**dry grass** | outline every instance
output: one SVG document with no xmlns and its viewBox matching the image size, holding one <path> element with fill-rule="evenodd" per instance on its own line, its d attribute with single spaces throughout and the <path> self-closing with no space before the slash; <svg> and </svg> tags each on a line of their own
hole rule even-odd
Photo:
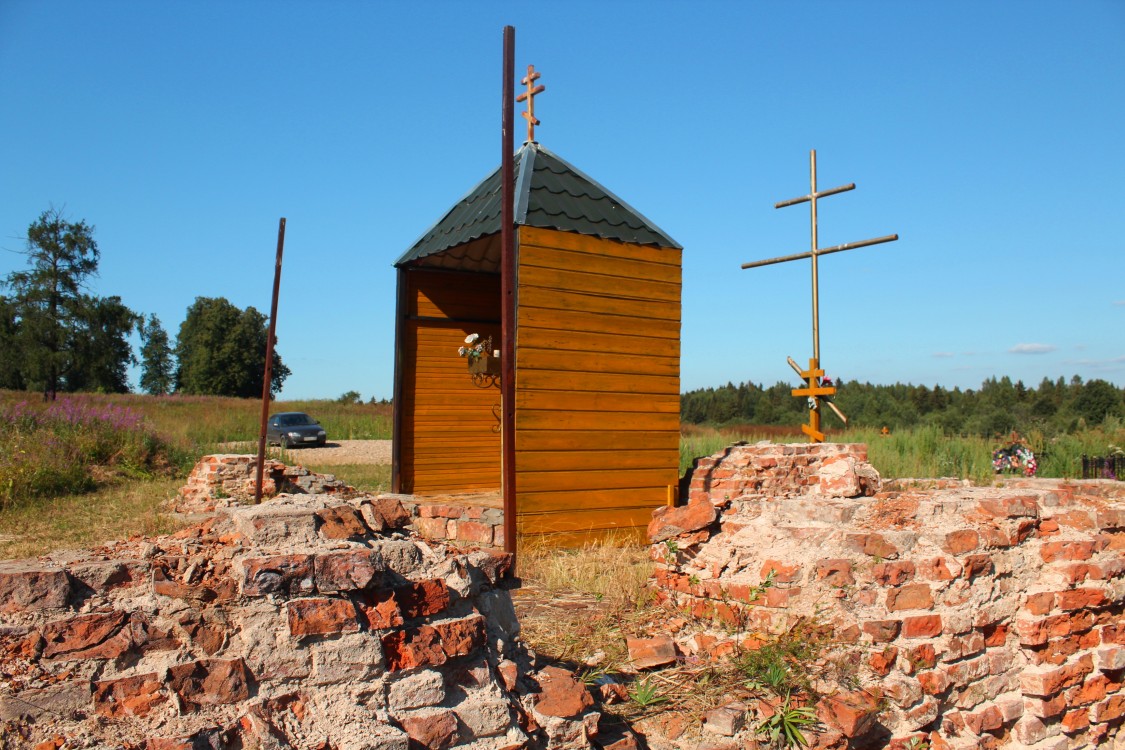
<svg viewBox="0 0 1125 750">
<path fill-rule="evenodd" d="M 159 512 L 160 503 L 173 496 L 183 481 L 176 479 L 157 479 L 144 481 L 129 481 L 104 487 L 90 493 L 62 496 L 10 508 L 0 514 L 0 558 L 34 557 L 58 550 L 94 546 L 107 541 L 135 536 L 167 534 L 181 528 L 183 524 Z"/>
<path fill-rule="evenodd" d="M 647 584 L 652 570 L 646 547 L 612 538 L 590 542 L 577 549 L 562 549 L 534 540 L 522 542 L 517 552 L 519 572 L 525 586 L 515 596 L 521 612 L 521 631 L 524 638 L 535 651 L 550 659 L 565 663 L 581 671 L 585 668 L 613 672 L 622 668 L 628 660 L 625 638 L 642 632 L 644 624 L 652 619 L 651 591 Z"/>
<path fill-rule="evenodd" d="M 351 464 L 318 464 L 301 462 L 302 466 L 315 473 L 334 475 L 338 479 L 363 492 L 376 493 L 386 492 L 390 491 L 391 465 Z M 287 463 L 297 463 L 290 459 Z"/>
</svg>

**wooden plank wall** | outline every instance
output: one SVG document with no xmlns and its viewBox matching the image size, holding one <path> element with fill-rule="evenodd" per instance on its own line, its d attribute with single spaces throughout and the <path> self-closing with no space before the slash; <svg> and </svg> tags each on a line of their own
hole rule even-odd
<svg viewBox="0 0 1125 750">
<path fill-rule="evenodd" d="M 551 534 L 572 542 L 578 533 L 621 529 L 630 536 L 649 522 L 652 510 L 666 503 L 679 477 L 679 389 L 681 254 L 679 250 L 632 245 L 559 231 L 523 227 L 519 229 L 519 262 L 516 421 L 517 524 L 520 534 Z"/>
<path fill-rule="evenodd" d="M 500 387 L 476 388 L 467 370 L 467 361 L 456 354 L 469 332 L 493 337 L 494 348 L 500 348 L 500 280 L 498 275 L 417 269 L 408 271 L 402 353 L 402 410 L 400 444 L 402 492 L 422 494 L 498 490 L 500 486 L 500 437 L 493 407 L 500 404 Z"/>
</svg>

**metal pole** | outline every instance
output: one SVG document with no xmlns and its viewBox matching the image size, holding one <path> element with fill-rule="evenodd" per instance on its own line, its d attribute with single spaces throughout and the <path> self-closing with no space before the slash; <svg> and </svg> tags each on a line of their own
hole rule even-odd
<svg viewBox="0 0 1125 750">
<path fill-rule="evenodd" d="M 261 503 L 264 468 L 266 429 L 270 402 L 272 359 L 274 348 L 278 302 L 282 264 L 286 219 L 282 216 L 279 225 L 274 278 L 263 381 L 262 402 L 257 458 L 255 493 L 254 502 Z"/>
<path fill-rule="evenodd" d="M 848 243 L 821 249 L 816 252 L 817 257 L 825 255 L 863 247 L 895 241 L 899 238 L 897 234 L 893 234 L 877 238 Z M 807 252 L 742 264 L 740 268 L 745 269 L 753 268 L 812 257 L 813 253 Z"/>
<path fill-rule="evenodd" d="M 811 188 L 810 192 L 811 220 L 811 249 L 812 271 L 812 317 L 813 339 L 813 356 L 819 364 L 820 357 L 819 344 L 819 311 L 818 288 L 818 260 L 817 256 L 818 238 L 817 213 L 817 200 L 816 153 L 814 148 L 810 153 L 810 174 Z"/>
<path fill-rule="evenodd" d="M 515 555 L 516 541 L 515 402 L 516 270 L 515 252 L 513 151 L 514 145 L 514 108 L 513 104 L 515 28 L 505 25 L 503 33 L 502 142 L 502 184 L 501 249 L 502 313 L 501 391 L 502 409 L 501 430 L 502 452 L 502 486 L 504 521 L 504 551 Z"/>
</svg>

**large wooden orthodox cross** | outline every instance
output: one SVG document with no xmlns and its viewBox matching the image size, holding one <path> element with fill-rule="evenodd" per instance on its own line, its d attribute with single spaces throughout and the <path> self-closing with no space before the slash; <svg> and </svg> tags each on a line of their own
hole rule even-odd
<svg viewBox="0 0 1125 750">
<path fill-rule="evenodd" d="M 791 394 L 796 397 L 809 399 L 809 423 L 801 428 L 812 443 L 824 442 L 825 435 L 821 432 L 820 405 L 822 400 L 838 415 L 846 426 L 846 417 L 830 402 L 830 397 L 836 394 L 835 386 L 823 382 L 824 370 L 820 368 L 818 274 L 818 256 L 898 240 L 897 234 L 824 248 L 818 248 L 817 199 L 856 189 L 854 183 L 818 192 L 816 169 L 816 150 L 810 150 L 810 194 L 777 203 L 774 208 L 781 208 L 806 202 L 810 202 L 811 214 L 811 252 L 778 257 L 765 260 L 742 264 L 741 268 L 745 269 L 807 258 L 812 260 L 812 319 L 813 353 L 807 370 L 802 370 L 792 358 L 788 358 L 789 364 L 805 382 L 804 388 L 792 389 Z"/>
<path fill-rule="evenodd" d="M 545 91 L 545 85 L 534 85 L 535 81 L 541 77 L 540 73 L 535 71 L 533 65 L 528 65 L 527 74 L 520 82 L 527 86 L 527 91 L 515 97 L 517 102 L 522 102 L 526 100 L 528 109 L 520 114 L 528 121 L 528 131 L 527 142 L 534 142 L 534 128 L 541 123 L 534 115 L 534 97 Z"/>
</svg>

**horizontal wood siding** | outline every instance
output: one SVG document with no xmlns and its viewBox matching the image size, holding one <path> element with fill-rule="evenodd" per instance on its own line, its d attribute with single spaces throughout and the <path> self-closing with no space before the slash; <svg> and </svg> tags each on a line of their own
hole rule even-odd
<svg viewBox="0 0 1125 750">
<path fill-rule="evenodd" d="M 517 528 L 521 534 L 548 535 L 568 544 L 584 533 L 599 534 L 617 529 L 632 535 L 647 524 L 652 510 L 668 502 L 669 488 L 677 483 L 679 455 L 680 251 L 631 245 L 558 231 L 521 227 L 519 231 L 519 273 L 516 417 Z"/>
<path fill-rule="evenodd" d="M 424 494 L 494 490 L 500 487 L 500 440 L 493 408 L 501 403 L 499 387 L 480 388 L 473 385 L 465 360 L 456 353 L 470 332 L 493 337 L 494 348 L 500 348 L 500 291 L 499 276 L 415 270 L 407 273 L 406 312 L 403 353 L 402 414 L 400 441 L 402 492 Z"/>
</svg>

